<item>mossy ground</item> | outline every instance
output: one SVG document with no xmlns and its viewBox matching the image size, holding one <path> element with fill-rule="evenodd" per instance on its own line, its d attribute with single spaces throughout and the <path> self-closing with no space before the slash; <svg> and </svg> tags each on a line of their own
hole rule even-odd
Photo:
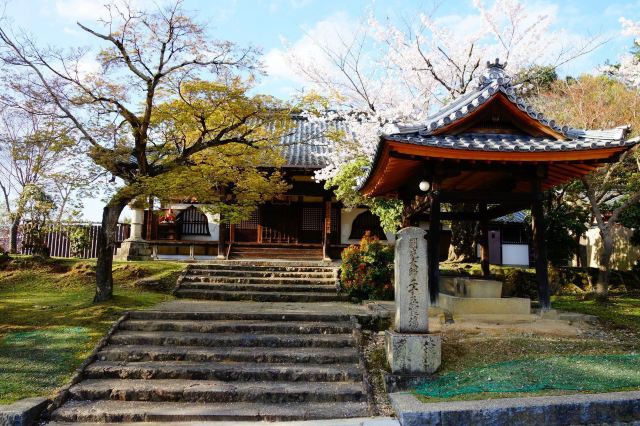
<svg viewBox="0 0 640 426">
<path fill-rule="evenodd" d="M 25 397 L 49 394 L 68 380 L 73 372 L 86 357 L 115 320 L 126 310 L 143 309 L 173 298 L 168 294 L 184 264 L 168 262 L 135 262 L 114 264 L 114 298 L 106 303 L 93 303 L 95 271 L 95 261 L 68 259 L 35 259 L 24 256 L 17 256 L 4 263 L 0 272 L 0 404 L 10 403 Z M 153 289 L 141 287 L 147 277 L 152 277 L 156 285 Z"/>
</svg>

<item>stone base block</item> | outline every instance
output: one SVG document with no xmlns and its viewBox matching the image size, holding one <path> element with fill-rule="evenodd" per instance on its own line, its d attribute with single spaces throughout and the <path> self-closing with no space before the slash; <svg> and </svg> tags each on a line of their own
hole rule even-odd
<svg viewBox="0 0 640 426">
<path fill-rule="evenodd" d="M 440 278 L 440 287 L 442 292 L 455 297 L 478 298 L 501 298 L 503 285 L 501 281 L 468 277 L 460 277 L 444 276 Z"/>
<path fill-rule="evenodd" d="M 43 411 L 44 411 L 49 401 L 46 398 L 36 397 L 20 400 L 10 405 L 0 405 L 0 426 L 28 426 L 37 424 Z"/>
<path fill-rule="evenodd" d="M 393 331 L 386 331 L 386 347 L 387 357 L 393 374 L 407 374 L 411 375 L 420 374 L 430 374 L 435 372 L 441 365 L 441 338 L 440 334 L 413 334 L 401 333 Z"/>
<path fill-rule="evenodd" d="M 479 298 L 457 297 L 441 293 L 439 295 L 439 306 L 454 315 L 489 314 L 529 315 L 531 312 L 531 303 L 530 299 L 522 298 Z"/>
<path fill-rule="evenodd" d="M 114 260 L 124 261 L 141 260 L 150 260 L 151 258 L 152 251 L 149 244 L 145 241 L 127 240 L 122 241 L 121 245 L 114 256 Z"/>
</svg>

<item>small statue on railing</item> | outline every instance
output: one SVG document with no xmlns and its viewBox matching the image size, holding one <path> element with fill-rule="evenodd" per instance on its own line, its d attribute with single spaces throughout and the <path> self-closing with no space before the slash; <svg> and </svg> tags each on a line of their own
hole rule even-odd
<svg viewBox="0 0 640 426">
<path fill-rule="evenodd" d="M 165 224 L 165 223 L 170 224 L 175 223 L 176 219 L 176 217 L 173 212 L 172 208 L 170 208 L 160 219 L 160 223 Z"/>
</svg>

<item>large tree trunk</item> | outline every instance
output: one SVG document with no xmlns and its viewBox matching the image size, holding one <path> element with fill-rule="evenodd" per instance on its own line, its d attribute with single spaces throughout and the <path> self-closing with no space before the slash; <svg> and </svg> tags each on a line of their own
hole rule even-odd
<svg viewBox="0 0 640 426">
<path fill-rule="evenodd" d="M 119 217 L 124 208 L 130 200 L 115 199 L 116 195 L 103 209 L 102 225 L 97 235 L 97 253 L 96 278 L 96 292 L 94 298 L 94 302 L 100 302 L 110 300 L 113 296 L 113 278 L 112 274 L 113 254 L 116 242 L 116 232 Z"/>
<path fill-rule="evenodd" d="M 608 297 L 608 290 L 610 278 L 611 266 L 611 258 L 613 251 L 613 237 L 610 229 L 600 229 L 600 234 L 602 241 L 602 249 L 599 255 L 599 261 L 598 274 L 595 291 L 597 299 L 606 300 Z"/>
<path fill-rule="evenodd" d="M 17 253 L 17 245 L 18 235 L 21 218 L 19 215 L 16 215 L 10 226 L 9 245 L 9 253 Z"/>
<path fill-rule="evenodd" d="M 469 221 L 453 221 L 451 224 L 451 230 L 452 234 L 451 243 L 447 260 L 453 262 L 471 262 L 476 260 L 476 256 L 473 250 L 476 232 L 476 223 Z M 476 212 L 475 205 L 470 203 L 464 203 L 462 204 L 452 204 L 452 212 Z"/>
</svg>

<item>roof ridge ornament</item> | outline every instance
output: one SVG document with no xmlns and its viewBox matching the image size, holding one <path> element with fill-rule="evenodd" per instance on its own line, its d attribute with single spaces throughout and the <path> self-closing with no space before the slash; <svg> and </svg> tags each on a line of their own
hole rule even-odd
<svg viewBox="0 0 640 426">
<path fill-rule="evenodd" d="M 500 63 L 499 58 L 495 58 L 495 62 L 487 61 L 486 65 L 486 69 L 479 77 L 477 86 L 479 90 L 490 85 L 494 82 L 506 89 L 511 87 L 511 78 L 505 70 L 507 65 L 507 62 Z"/>
</svg>

